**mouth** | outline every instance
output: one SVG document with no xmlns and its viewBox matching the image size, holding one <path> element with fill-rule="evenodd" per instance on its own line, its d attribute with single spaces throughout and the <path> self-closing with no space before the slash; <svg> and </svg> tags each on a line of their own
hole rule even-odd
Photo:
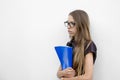
<svg viewBox="0 0 120 80">
<path fill-rule="evenodd" d="M 72 34 L 72 31 L 68 30 L 68 33 L 71 34 Z"/>
</svg>

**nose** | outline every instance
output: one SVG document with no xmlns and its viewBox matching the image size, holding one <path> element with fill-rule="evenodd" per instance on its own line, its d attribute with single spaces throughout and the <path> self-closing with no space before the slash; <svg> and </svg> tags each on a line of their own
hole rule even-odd
<svg viewBox="0 0 120 80">
<path fill-rule="evenodd" d="M 69 24 L 67 27 L 69 30 L 71 28 Z"/>
</svg>

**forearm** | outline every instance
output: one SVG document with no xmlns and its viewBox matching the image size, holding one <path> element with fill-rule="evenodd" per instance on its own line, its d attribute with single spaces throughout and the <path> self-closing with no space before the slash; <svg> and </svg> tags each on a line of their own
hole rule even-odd
<svg viewBox="0 0 120 80">
<path fill-rule="evenodd" d="M 64 77 L 63 74 L 63 72 L 62 71 L 58 71 L 57 73 L 57 77 L 60 78 Z"/>
<path fill-rule="evenodd" d="M 92 80 L 92 76 L 88 75 L 79 75 L 81 76 L 76 76 L 78 77 L 74 80 Z"/>
<path fill-rule="evenodd" d="M 91 76 L 83 75 L 79 75 L 81 76 L 77 76 L 69 78 L 63 78 L 60 80 L 92 80 L 92 77 Z"/>
<path fill-rule="evenodd" d="M 60 78 L 70 78 L 75 76 L 75 70 L 74 70 L 71 68 L 67 68 L 63 70 L 59 69 L 57 73 L 57 77 Z"/>
</svg>

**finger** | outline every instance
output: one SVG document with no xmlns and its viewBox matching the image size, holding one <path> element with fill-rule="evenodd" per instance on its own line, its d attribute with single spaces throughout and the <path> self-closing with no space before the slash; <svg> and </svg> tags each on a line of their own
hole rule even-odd
<svg viewBox="0 0 120 80">
<path fill-rule="evenodd" d="M 64 80 L 64 78 L 61 78 L 61 80 Z"/>
<path fill-rule="evenodd" d="M 66 68 L 69 69 L 73 69 L 70 67 Z"/>
</svg>

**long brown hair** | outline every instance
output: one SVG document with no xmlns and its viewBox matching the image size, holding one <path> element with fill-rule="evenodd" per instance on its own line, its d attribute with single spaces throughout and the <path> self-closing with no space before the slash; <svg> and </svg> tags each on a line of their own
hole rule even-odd
<svg viewBox="0 0 120 80">
<path fill-rule="evenodd" d="M 73 53 L 74 53 L 73 62 L 73 69 L 75 69 L 76 73 L 76 75 L 81 75 L 85 73 L 84 68 L 84 58 L 85 44 L 91 41 L 91 38 L 89 28 L 90 24 L 88 15 L 85 11 L 81 10 L 74 10 L 76 11 L 72 11 L 69 15 L 71 15 L 73 18 L 76 24 L 77 31 L 74 37 L 70 38 L 73 39 L 75 41 L 75 45 Z"/>
</svg>

